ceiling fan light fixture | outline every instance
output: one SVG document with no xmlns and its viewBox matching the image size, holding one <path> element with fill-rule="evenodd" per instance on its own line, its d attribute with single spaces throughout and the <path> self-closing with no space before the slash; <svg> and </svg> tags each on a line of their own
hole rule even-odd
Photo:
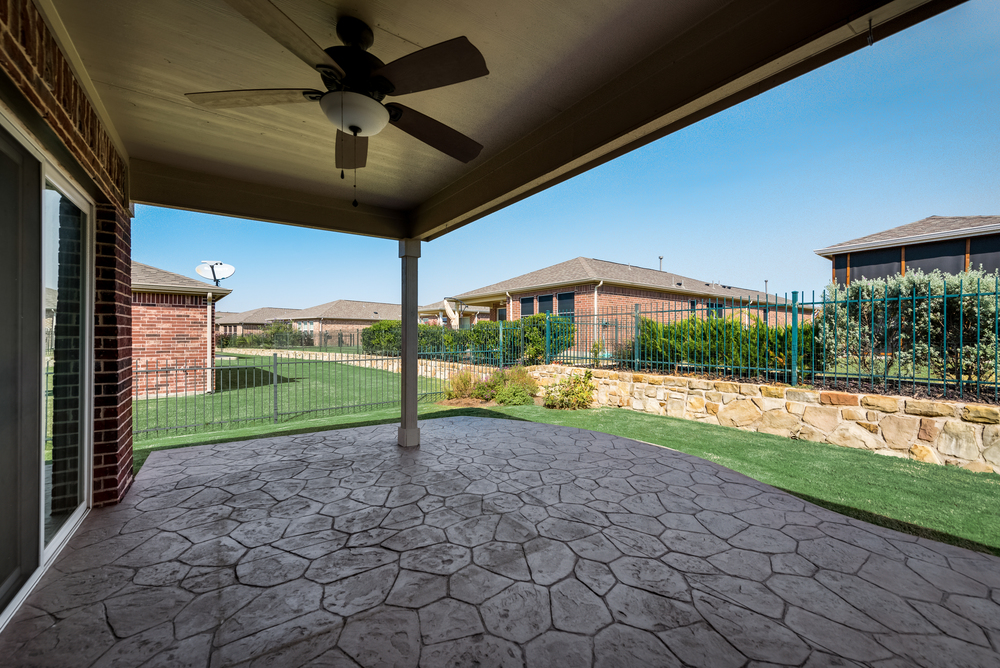
<svg viewBox="0 0 1000 668">
<path fill-rule="evenodd" d="M 325 94 L 320 100 L 321 107 L 326 116 L 338 129 L 347 134 L 355 134 L 354 130 L 357 129 L 357 136 L 366 137 L 378 134 L 388 123 L 390 119 L 389 111 L 377 101 L 365 95 L 347 91 L 332 91 Z"/>
</svg>

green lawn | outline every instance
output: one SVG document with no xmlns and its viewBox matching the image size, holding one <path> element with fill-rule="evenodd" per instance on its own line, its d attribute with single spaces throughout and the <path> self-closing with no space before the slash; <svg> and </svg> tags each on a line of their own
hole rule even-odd
<svg viewBox="0 0 1000 668">
<path fill-rule="evenodd" d="M 142 399 L 133 402 L 133 422 L 136 442 L 168 435 L 187 435 L 233 429 L 250 425 L 274 427 L 278 425 L 321 417 L 349 414 L 397 404 L 400 396 L 400 376 L 396 373 L 332 362 L 315 362 L 279 358 L 276 374 L 271 357 L 240 356 L 232 360 L 217 359 L 215 378 L 216 393 L 211 394 L 177 394 L 161 398 Z M 417 390 L 422 394 L 444 392 L 445 381 L 420 377 Z M 195 387 L 198 372 L 192 372 L 185 383 L 183 376 L 170 381 L 174 391 Z M 140 393 L 152 391 L 153 377 L 139 372 L 134 379 Z M 275 412 L 275 391 L 277 391 L 277 408 Z"/>
<path fill-rule="evenodd" d="M 1000 555 L 1000 513 L 995 512 L 1000 493 L 1000 476 L 888 457 L 864 451 L 796 440 L 610 408 L 571 412 L 550 410 L 535 406 L 495 407 L 488 409 L 450 409 L 432 404 L 421 406 L 421 419 L 466 415 L 521 420 L 583 428 L 648 442 L 705 458 L 827 508 L 886 527 L 985 552 Z M 279 425 L 265 425 L 194 437 L 165 438 L 135 443 L 136 471 L 152 450 L 207 443 L 249 439 L 271 434 L 306 432 L 399 421 L 398 407 L 365 413 Z"/>
</svg>

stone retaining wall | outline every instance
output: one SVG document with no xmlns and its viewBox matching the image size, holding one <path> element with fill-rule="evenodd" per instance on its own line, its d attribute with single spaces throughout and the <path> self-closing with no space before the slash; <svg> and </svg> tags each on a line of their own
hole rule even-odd
<svg viewBox="0 0 1000 668">
<path fill-rule="evenodd" d="M 260 356 L 269 358 L 276 353 L 279 358 L 321 361 L 332 361 L 364 368 L 374 368 L 400 374 L 400 358 L 374 356 L 357 354 L 287 350 L 232 348 L 218 350 L 219 354 Z M 456 372 L 468 371 L 479 380 L 486 380 L 496 368 L 431 359 L 418 359 L 418 375 L 441 380 L 449 380 Z"/>
<path fill-rule="evenodd" d="M 881 454 L 940 464 L 956 465 L 975 471 L 1000 472 L 1000 407 L 877 395 L 864 395 L 788 387 L 603 370 L 594 370 L 595 404 L 685 419 L 811 441 L 865 449 Z M 584 373 L 584 369 L 554 365 L 530 367 L 531 375 L 543 386 Z"/>
</svg>

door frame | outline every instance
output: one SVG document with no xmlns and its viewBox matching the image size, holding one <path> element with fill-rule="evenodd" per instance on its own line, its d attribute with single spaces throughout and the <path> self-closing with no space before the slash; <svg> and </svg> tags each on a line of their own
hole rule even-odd
<svg viewBox="0 0 1000 668">
<path fill-rule="evenodd" d="M 37 563 L 33 571 L 7 605 L 0 609 L 0 632 L 7 625 L 80 526 L 92 506 L 93 500 L 94 372 L 95 233 L 96 202 L 69 174 L 19 120 L 15 111 L 0 101 L 0 124 L 26 152 L 39 162 L 38 221 L 39 242 L 41 237 L 44 193 L 48 182 L 85 213 L 87 222 L 82 232 L 83 252 L 81 259 L 85 278 L 81 298 L 81 316 L 86 324 L 83 332 L 82 351 L 81 460 L 81 502 L 46 547 L 44 527 L 44 459 L 39 455 L 37 475 L 38 492 L 37 505 Z M 39 453 L 44 449 L 45 388 L 39 377 L 40 401 L 36 426 L 39 439 Z M 36 313 L 44 318 L 45 301 L 42 270 L 39 262 L 37 277 L 39 302 Z M 44 351 L 44 326 L 38 322 L 38 351 Z M 44 360 L 40 357 L 34 365 L 36 372 L 44 374 Z M 45 246 L 39 243 L 40 253 Z"/>
</svg>

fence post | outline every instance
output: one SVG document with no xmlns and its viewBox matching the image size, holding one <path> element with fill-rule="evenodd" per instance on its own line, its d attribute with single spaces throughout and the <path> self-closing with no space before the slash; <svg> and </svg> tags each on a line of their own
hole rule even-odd
<svg viewBox="0 0 1000 668">
<path fill-rule="evenodd" d="M 550 347 L 551 333 L 550 316 L 550 312 L 546 312 L 545 327 L 545 364 L 551 364 Z"/>
<path fill-rule="evenodd" d="M 278 355 L 275 351 L 273 354 L 272 376 L 273 394 L 273 422 L 278 423 Z"/>
<path fill-rule="evenodd" d="M 797 386 L 798 382 L 798 296 L 798 291 L 792 291 L 792 353 L 791 382 L 792 386 Z"/>
<path fill-rule="evenodd" d="M 639 366 L 639 356 L 640 340 L 639 336 L 640 322 L 640 306 L 637 302 L 634 306 L 634 370 L 638 372 Z"/>
</svg>

